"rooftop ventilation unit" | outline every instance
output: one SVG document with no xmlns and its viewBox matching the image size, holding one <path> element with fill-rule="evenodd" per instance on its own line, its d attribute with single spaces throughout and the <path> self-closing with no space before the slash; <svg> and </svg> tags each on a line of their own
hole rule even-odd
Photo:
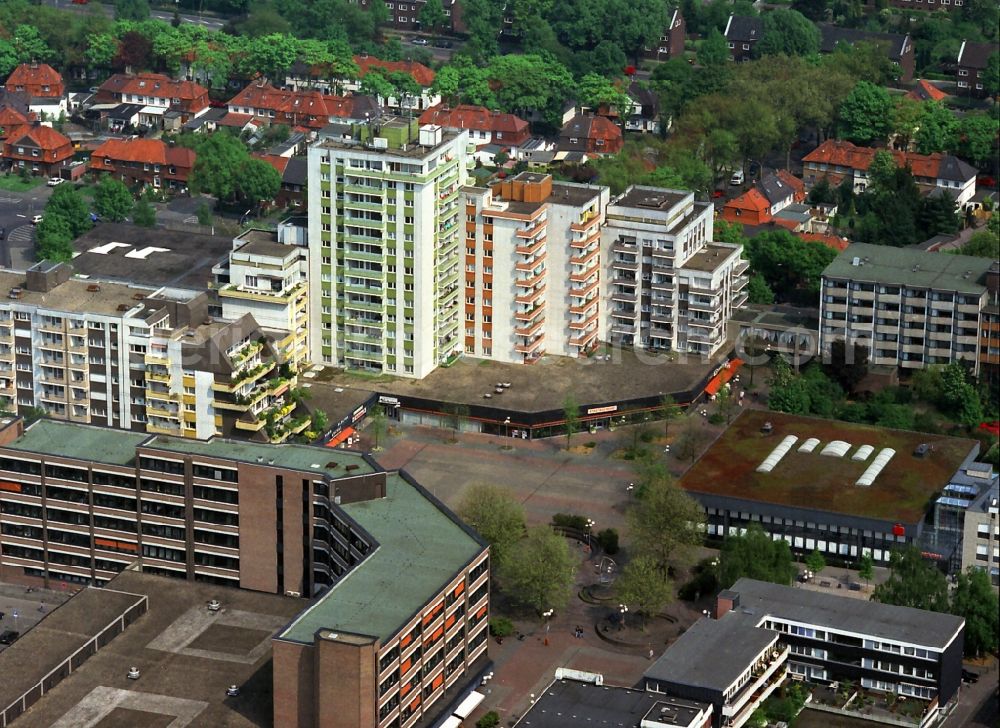
<svg viewBox="0 0 1000 728">
<path fill-rule="evenodd" d="M 856 482 L 857 485 L 866 487 L 872 485 L 875 479 L 895 454 L 895 450 L 890 448 L 883 448 L 878 454 L 873 461 Z"/>
<path fill-rule="evenodd" d="M 851 444 L 840 440 L 834 440 L 827 444 L 820 453 L 822 455 L 834 457 L 844 457 L 851 448 Z"/>
<path fill-rule="evenodd" d="M 854 454 L 851 458 L 854 461 L 863 461 L 867 460 L 874 450 L 874 447 L 870 445 L 862 445 Z"/>
<path fill-rule="evenodd" d="M 808 438 L 798 449 L 798 451 L 804 453 L 809 453 L 813 452 L 816 447 L 820 444 L 820 440 L 817 438 Z"/>
<path fill-rule="evenodd" d="M 798 439 L 798 437 L 793 435 L 788 435 L 778 444 L 756 470 L 762 473 L 769 473 L 787 453 Z"/>
</svg>

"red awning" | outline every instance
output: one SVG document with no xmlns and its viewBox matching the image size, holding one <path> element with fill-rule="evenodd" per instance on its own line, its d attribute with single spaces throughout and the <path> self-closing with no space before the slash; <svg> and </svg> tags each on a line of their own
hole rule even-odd
<svg viewBox="0 0 1000 728">
<path fill-rule="evenodd" d="M 737 372 L 744 362 L 740 359 L 732 359 L 708 382 L 704 390 L 709 396 L 717 394 L 724 384 L 730 381 Z"/>
<path fill-rule="evenodd" d="M 355 428 L 348 426 L 332 438 L 330 441 L 326 443 L 326 447 L 335 447 L 346 441 L 350 437 L 355 434 Z"/>
</svg>

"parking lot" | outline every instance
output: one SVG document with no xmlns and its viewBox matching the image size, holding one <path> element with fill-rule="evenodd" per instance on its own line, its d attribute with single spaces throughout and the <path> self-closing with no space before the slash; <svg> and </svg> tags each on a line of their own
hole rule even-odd
<svg viewBox="0 0 1000 728">
<path fill-rule="evenodd" d="M 23 635 L 34 626 L 55 607 L 63 603 L 72 595 L 72 591 L 62 591 L 35 589 L 29 592 L 24 586 L 0 582 L 0 612 L 3 616 L 0 620 L 0 633 L 14 631 Z M 0 651 L 6 650 L 7 645 L 0 645 Z"/>
</svg>

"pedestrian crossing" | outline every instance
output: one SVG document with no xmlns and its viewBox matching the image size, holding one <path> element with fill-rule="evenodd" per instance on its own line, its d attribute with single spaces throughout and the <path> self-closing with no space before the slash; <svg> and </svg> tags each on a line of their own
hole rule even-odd
<svg viewBox="0 0 1000 728">
<path fill-rule="evenodd" d="M 13 244 L 24 243 L 33 243 L 34 239 L 34 226 L 30 225 L 22 225 L 9 232 L 8 237 L 8 241 Z"/>
</svg>

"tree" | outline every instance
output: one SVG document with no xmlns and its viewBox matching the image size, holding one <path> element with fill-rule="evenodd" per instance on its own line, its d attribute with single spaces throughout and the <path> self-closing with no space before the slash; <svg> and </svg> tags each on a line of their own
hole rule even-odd
<svg viewBox="0 0 1000 728">
<path fill-rule="evenodd" d="M 820 46 L 820 32 L 817 26 L 801 13 L 794 10 L 780 8 L 763 15 L 763 29 L 761 39 L 754 46 L 754 53 L 760 56 L 774 55 L 797 56 L 806 56 L 818 54 Z"/>
<path fill-rule="evenodd" d="M 212 224 L 212 214 L 211 209 L 208 203 L 203 200 L 198 206 L 196 210 L 197 221 L 199 225 L 207 226 Z"/>
<path fill-rule="evenodd" d="M 719 414 L 724 418 L 727 425 L 731 423 L 732 418 L 739 404 L 730 385 L 726 384 L 720 389 L 716 395 L 716 404 Z"/>
<path fill-rule="evenodd" d="M 885 139 L 890 131 L 893 117 L 893 102 L 886 89 L 865 81 L 860 81 L 841 104 L 838 115 L 842 132 L 847 139 L 853 142 L 866 145 L 871 142 Z"/>
<path fill-rule="evenodd" d="M 941 103 L 936 101 L 926 101 L 922 103 L 920 120 L 914 137 L 920 154 L 931 154 L 935 152 L 942 152 L 952 148 L 955 144 L 955 138 L 959 125 L 958 120 L 952 112 Z"/>
<path fill-rule="evenodd" d="M 46 61 L 52 59 L 54 54 L 37 29 L 34 25 L 23 24 L 16 27 L 11 42 L 19 63 L 29 63 L 33 61 Z"/>
<path fill-rule="evenodd" d="M 463 497 L 458 509 L 458 514 L 490 544 L 494 564 L 501 563 L 510 550 L 524 535 L 525 527 L 524 513 L 521 504 L 515 500 L 511 491 L 494 485 L 478 484 L 470 487 Z"/>
<path fill-rule="evenodd" d="M 774 303 L 774 294 L 763 276 L 759 274 L 753 274 L 750 278 L 748 284 L 748 297 L 750 303 L 769 305 Z"/>
<path fill-rule="evenodd" d="M 380 439 L 386 434 L 388 422 L 385 410 L 381 405 L 376 405 L 372 410 L 369 415 L 371 427 L 374 439 L 374 444 L 373 449 L 378 451 L 379 447 Z"/>
<path fill-rule="evenodd" d="M 1000 53 L 994 52 L 989 58 L 987 62 L 987 66 L 984 73 L 983 83 L 984 89 L 990 96 L 995 97 L 1000 94 Z M 994 6 L 994 14 L 996 10 Z"/>
<path fill-rule="evenodd" d="M 432 89 L 443 96 L 451 105 L 462 103 L 484 106 L 492 109 L 498 107 L 493 91 L 490 86 L 488 69 L 475 65 L 467 56 L 454 56 L 451 61 L 437 72 Z"/>
<path fill-rule="evenodd" d="M 572 94 L 575 87 L 574 81 L 568 70 L 549 54 L 518 54 L 495 56 L 488 65 L 490 78 L 496 88 L 496 99 L 502 110 L 514 113 L 523 113 L 529 110 L 537 110 L 541 112 L 546 122 L 552 126 L 559 126 L 564 101 Z"/>
<path fill-rule="evenodd" d="M 238 138 L 227 132 L 216 132 L 199 141 L 196 148 L 197 156 L 189 182 L 192 193 L 206 192 L 221 200 L 235 200 L 239 188 L 238 173 L 244 162 L 249 159 L 249 152 Z"/>
<path fill-rule="evenodd" d="M 133 221 L 136 225 L 149 228 L 156 227 L 156 211 L 145 198 L 141 198 L 135 202 L 132 212 Z"/>
<path fill-rule="evenodd" d="M 16 51 L 10 42 L 0 37 L 0 76 L 7 76 L 19 63 Z"/>
<path fill-rule="evenodd" d="M 382 40 L 382 28 L 391 18 L 391 13 L 383 0 L 373 0 L 368 11 L 369 17 L 372 25 L 373 37 L 376 42 Z"/>
<path fill-rule="evenodd" d="M 782 539 L 774 540 L 757 524 L 752 524 L 743 535 L 726 537 L 720 551 L 719 582 L 725 588 L 729 588 L 740 578 L 750 578 L 785 585 L 791 584 L 796 574 L 796 569 L 788 542 Z"/>
<path fill-rule="evenodd" d="M 912 545 L 893 551 L 890 558 L 890 578 L 875 588 L 872 599 L 883 603 L 941 612 L 948 612 L 948 588 L 944 574 L 921 556 L 920 550 Z"/>
<path fill-rule="evenodd" d="M 982 405 L 978 393 L 969 379 L 961 362 L 957 361 L 947 364 L 941 371 L 941 389 L 940 404 L 942 409 L 967 428 L 976 427 L 983 419 Z"/>
<path fill-rule="evenodd" d="M 950 612 L 965 619 L 965 635 L 964 650 L 966 656 L 977 657 L 996 651 L 1000 630 L 998 619 L 1000 608 L 996 591 L 992 587 L 987 571 L 971 567 L 966 572 L 958 575 L 956 585 L 951 597 Z"/>
<path fill-rule="evenodd" d="M 823 369 L 825 373 L 839 383 L 848 394 L 852 394 L 855 388 L 864 378 L 868 374 L 869 348 L 862 343 L 855 343 L 849 348 L 846 342 L 842 339 L 834 339 L 831 343 L 829 362 L 824 363 Z"/>
<path fill-rule="evenodd" d="M 579 429 L 580 423 L 580 412 L 579 405 L 572 394 L 567 394 L 564 400 L 563 407 L 563 412 L 565 421 L 566 441 L 566 448 L 569 449 L 572 435 Z"/>
<path fill-rule="evenodd" d="M 793 0 L 792 5 L 792 9 L 800 13 L 811 21 L 816 22 L 821 22 L 827 19 L 829 12 L 829 0 Z"/>
<path fill-rule="evenodd" d="M 46 205 L 44 211 L 44 217 L 58 216 L 65 220 L 73 238 L 77 238 L 92 227 L 88 205 L 80 193 L 73 185 L 63 184 L 55 188 Z"/>
<path fill-rule="evenodd" d="M 419 18 L 421 29 L 433 32 L 438 32 L 445 28 L 448 19 L 443 7 L 441 0 L 428 0 L 420 11 Z"/>
<path fill-rule="evenodd" d="M 595 110 L 603 106 L 616 109 L 621 116 L 627 116 L 632 102 L 627 95 L 606 77 L 591 73 L 582 77 L 577 86 L 577 100 L 582 104 Z"/>
<path fill-rule="evenodd" d="M 958 252 L 963 255 L 967 255 L 979 257 L 983 257 L 995 260 L 1000 258 L 1000 239 L 994 234 L 988 231 L 978 231 L 971 236 Z"/>
<path fill-rule="evenodd" d="M 322 436 L 330 425 L 329 417 L 326 412 L 320 409 L 316 409 L 311 412 L 311 423 L 310 428 L 312 431 L 317 433 L 317 436 Z"/>
<path fill-rule="evenodd" d="M 499 580 L 502 588 L 512 600 L 539 613 L 552 609 L 561 609 L 568 603 L 575 574 L 575 566 L 566 539 L 547 526 L 542 525 L 529 528 L 526 536 L 513 544 L 508 555 L 499 562 Z"/>
<path fill-rule="evenodd" d="M 138 21 L 147 20 L 150 16 L 150 9 L 147 0 L 115 0 L 114 4 L 115 12 L 115 19 L 120 21 L 125 20 L 133 20 Z"/>
<path fill-rule="evenodd" d="M 133 208 L 133 198 L 125 184 L 109 175 L 105 175 L 95 188 L 94 197 L 94 205 L 97 212 L 103 219 L 112 222 L 124 222 Z"/>
<path fill-rule="evenodd" d="M 42 221 L 38 225 L 36 229 L 35 255 L 38 260 L 47 260 L 65 262 L 72 260 L 74 249 L 72 243 L 74 236 L 69 222 L 62 216 L 58 214 L 45 214 Z"/>
<path fill-rule="evenodd" d="M 701 43 L 697 50 L 697 60 L 699 65 L 707 67 L 719 67 L 724 66 L 730 60 L 730 54 L 726 39 L 718 29 L 712 29 Z"/>
<path fill-rule="evenodd" d="M 818 549 L 814 549 L 807 557 L 805 560 L 805 564 L 810 571 L 815 575 L 822 571 L 826 566 L 826 562 L 824 556 Z"/>
<path fill-rule="evenodd" d="M 996 142 L 1000 128 L 1000 119 L 989 113 L 982 114 L 966 114 L 959 122 L 953 145 L 953 149 L 958 155 L 968 159 L 980 167 L 988 166 L 996 154 Z"/>
<path fill-rule="evenodd" d="M 825 246 L 801 240 L 786 230 L 765 232 L 747 240 L 743 250 L 754 274 L 762 276 L 766 284 L 773 293 L 776 300 L 811 303 L 817 300 L 822 272 L 833 260 L 838 253 Z"/>
<path fill-rule="evenodd" d="M 874 561 L 870 553 L 870 552 L 865 551 L 860 558 L 858 564 L 858 574 L 860 578 L 864 579 L 867 585 L 869 584 L 872 578 L 874 578 Z"/>
<path fill-rule="evenodd" d="M 673 597 L 673 582 L 668 579 L 664 580 L 654 559 L 646 555 L 640 555 L 630 561 L 625 567 L 615 583 L 617 598 L 623 603 L 634 606 L 646 617 L 655 617 L 669 604 Z"/>
<path fill-rule="evenodd" d="M 948 234 L 959 232 L 960 220 L 955 200 L 947 191 L 940 194 L 929 195 L 921 199 L 917 212 L 916 222 L 923 235 L 930 236 L 943 233 Z"/>
<path fill-rule="evenodd" d="M 664 437 L 669 439 L 669 430 L 670 422 L 683 416 L 683 411 L 671 395 L 667 394 L 662 396 L 660 403 L 660 414 L 664 422 Z"/>
<path fill-rule="evenodd" d="M 112 65 L 119 68 L 125 68 L 132 67 L 138 69 L 146 69 L 151 65 L 152 43 L 144 34 L 134 31 L 125 32 L 119 39 L 117 56 L 113 60 Z"/>
<path fill-rule="evenodd" d="M 684 556 L 687 550 L 702 543 L 702 534 L 705 518 L 703 507 L 674 483 L 668 474 L 663 471 L 652 473 L 634 504 L 626 514 L 636 556 L 644 556 L 651 560 L 662 582 L 667 582 L 671 560 Z"/>
<path fill-rule="evenodd" d="M 694 463 L 701 451 L 705 438 L 705 433 L 692 418 L 688 418 L 683 425 L 679 434 L 676 438 L 672 447 L 672 451 L 679 459 Z"/>
<path fill-rule="evenodd" d="M 272 200 L 277 196 L 281 186 L 281 176 L 272 166 L 263 160 L 255 158 L 248 158 L 239 166 L 236 189 L 236 194 L 238 198 L 255 207 L 264 202 Z"/>
</svg>

